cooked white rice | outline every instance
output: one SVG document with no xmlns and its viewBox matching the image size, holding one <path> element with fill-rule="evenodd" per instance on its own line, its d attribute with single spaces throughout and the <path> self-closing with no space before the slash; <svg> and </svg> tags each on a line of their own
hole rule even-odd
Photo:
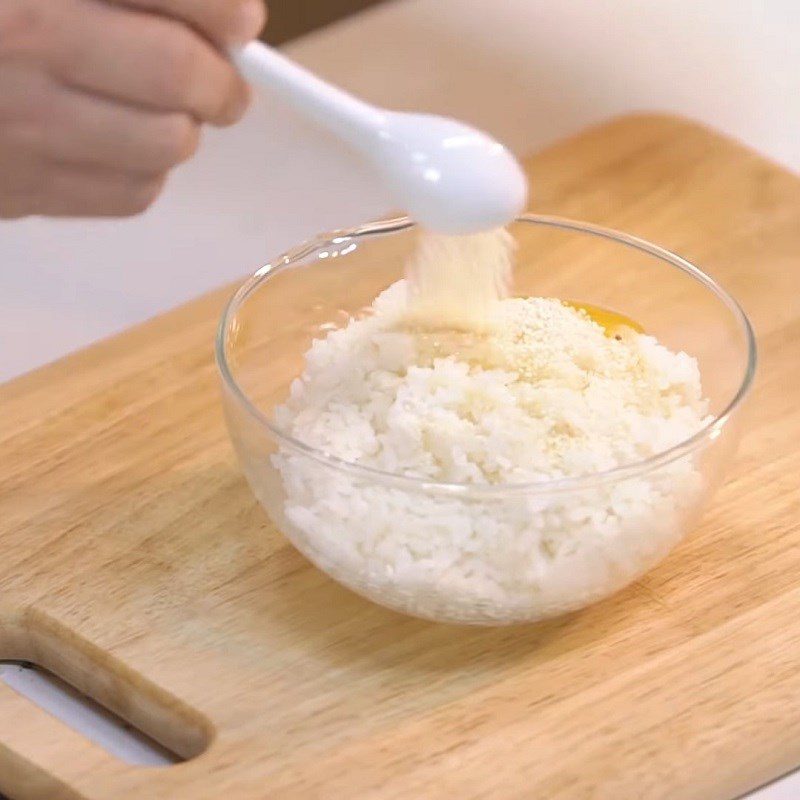
<svg viewBox="0 0 800 800">
<path fill-rule="evenodd" d="M 333 468 L 286 445 L 273 458 L 284 494 L 282 527 L 310 558 L 341 581 L 385 604 L 421 616 L 467 622 L 506 622 L 540 618 L 581 606 L 624 585 L 662 557 L 680 535 L 702 486 L 699 474 L 687 457 L 633 477 L 565 491 L 549 491 L 513 485 L 580 477 L 646 459 L 690 437 L 703 425 L 707 411 L 696 361 L 684 353 L 672 353 L 650 336 L 630 332 L 616 340 L 584 313 L 551 298 L 507 299 L 496 308 L 491 333 L 469 342 L 438 344 L 407 329 L 407 285 L 401 280 L 375 300 L 373 314 L 315 341 L 307 354 L 305 371 L 292 385 L 290 399 L 274 413 L 276 422 L 291 436 L 331 456 L 380 471 L 423 481 L 463 485 L 441 487 Z"/>
</svg>

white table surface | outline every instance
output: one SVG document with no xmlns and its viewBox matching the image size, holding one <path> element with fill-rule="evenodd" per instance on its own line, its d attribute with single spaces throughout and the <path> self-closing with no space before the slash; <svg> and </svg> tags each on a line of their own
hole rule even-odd
<svg viewBox="0 0 800 800">
<path fill-rule="evenodd" d="M 290 44 L 285 50 L 306 65 L 364 97 L 391 107 L 427 110 L 456 116 L 491 131 L 521 154 L 529 152 L 602 119 L 628 111 L 657 110 L 684 114 L 719 128 L 791 168 L 800 171 L 800 4 L 793 0 L 677 0 L 633 3 L 628 0 L 495 0 L 396 0 Z M 231 130 L 208 132 L 198 157 L 177 171 L 163 197 L 147 214 L 129 221 L 58 221 L 33 219 L 0 224 L 0 382 L 246 274 L 285 248 L 323 230 L 355 224 L 382 213 L 390 204 L 368 174 L 346 151 L 267 98 L 260 98 L 243 122 Z M 760 800 L 800 798 L 800 775 L 796 774 L 751 796 Z"/>
</svg>

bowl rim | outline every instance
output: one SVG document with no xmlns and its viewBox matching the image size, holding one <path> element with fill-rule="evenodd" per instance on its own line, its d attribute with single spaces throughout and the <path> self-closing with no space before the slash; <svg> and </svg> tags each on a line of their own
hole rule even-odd
<svg viewBox="0 0 800 800">
<path fill-rule="evenodd" d="M 215 360 L 224 387 L 258 424 L 262 426 L 282 444 L 331 468 L 364 478 L 385 482 L 419 491 L 433 491 L 456 495 L 493 496 L 511 493 L 547 493 L 581 490 L 647 473 L 688 455 L 719 436 L 723 428 L 751 389 L 757 366 L 757 345 L 752 325 L 738 302 L 716 281 L 691 262 L 673 252 L 639 237 L 599 225 L 552 215 L 523 214 L 513 219 L 514 223 L 532 224 L 591 235 L 633 248 L 676 267 L 709 289 L 733 314 L 746 341 L 747 361 L 737 389 L 724 408 L 692 436 L 669 448 L 647 458 L 607 470 L 563 478 L 513 483 L 483 484 L 443 482 L 394 473 L 343 459 L 311 446 L 285 432 L 252 402 L 233 375 L 226 355 L 227 333 L 232 319 L 250 295 L 271 277 L 323 247 L 345 244 L 348 240 L 399 232 L 416 227 L 416 223 L 407 216 L 389 218 L 348 229 L 338 230 L 323 234 L 285 252 L 260 268 L 242 284 L 225 305 L 217 329 L 215 341 Z"/>
</svg>

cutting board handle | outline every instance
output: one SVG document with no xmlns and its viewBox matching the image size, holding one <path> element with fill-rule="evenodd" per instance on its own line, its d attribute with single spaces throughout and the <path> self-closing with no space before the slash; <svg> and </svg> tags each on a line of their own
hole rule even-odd
<svg viewBox="0 0 800 800">
<path fill-rule="evenodd" d="M 206 749 L 213 735 L 213 729 L 207 719 L 179 699 L 152 683 L 132 668 L 77 634 L 61 622 L 41 611 L 29 608 L 21 610 L 0 609 L 0 659 L 29 662 L 57 676 L 171 751 L 187 759 L 197 756 Z M 96 774 L 111 775 L 135 768 L 121 762 L 5 685 L 0 682 L 0 789 L 14 797 L 85 798 L 75 787 Z M 50 771 L 47 765 L 59 765 L 59 771 Z"/>
</svg>

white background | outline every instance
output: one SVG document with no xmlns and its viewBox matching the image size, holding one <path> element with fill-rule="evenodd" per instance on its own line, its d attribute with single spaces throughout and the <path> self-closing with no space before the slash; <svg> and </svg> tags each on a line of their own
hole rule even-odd
<svg viewBox="0 0 800 800">
<path fill-rule="evenodd" d="M 379 104 L 454 115 L 488 130 L 523 155 L 589 124 L 629 110 L 675 111 L 722 129 L 796 171 L 800 169 L 800 4 L 794 0 L 516 0 L 398 0 L 294 43 L 285 50 L 323 75 Z M 0 382 L 249 272 L 285 248 L 322 230 L 360 223 L 391 206 L 368 174 L 340 147 L 264 97 L 236 129 L 208 133 L 198 158 L 178 171 L 161 201 L 144 216 L 130 221 L 54 221 L 33 219 L 0 224 Z M 768 788 L 759 800 L 800 797 L 800 779 Z"/>
</svg>

